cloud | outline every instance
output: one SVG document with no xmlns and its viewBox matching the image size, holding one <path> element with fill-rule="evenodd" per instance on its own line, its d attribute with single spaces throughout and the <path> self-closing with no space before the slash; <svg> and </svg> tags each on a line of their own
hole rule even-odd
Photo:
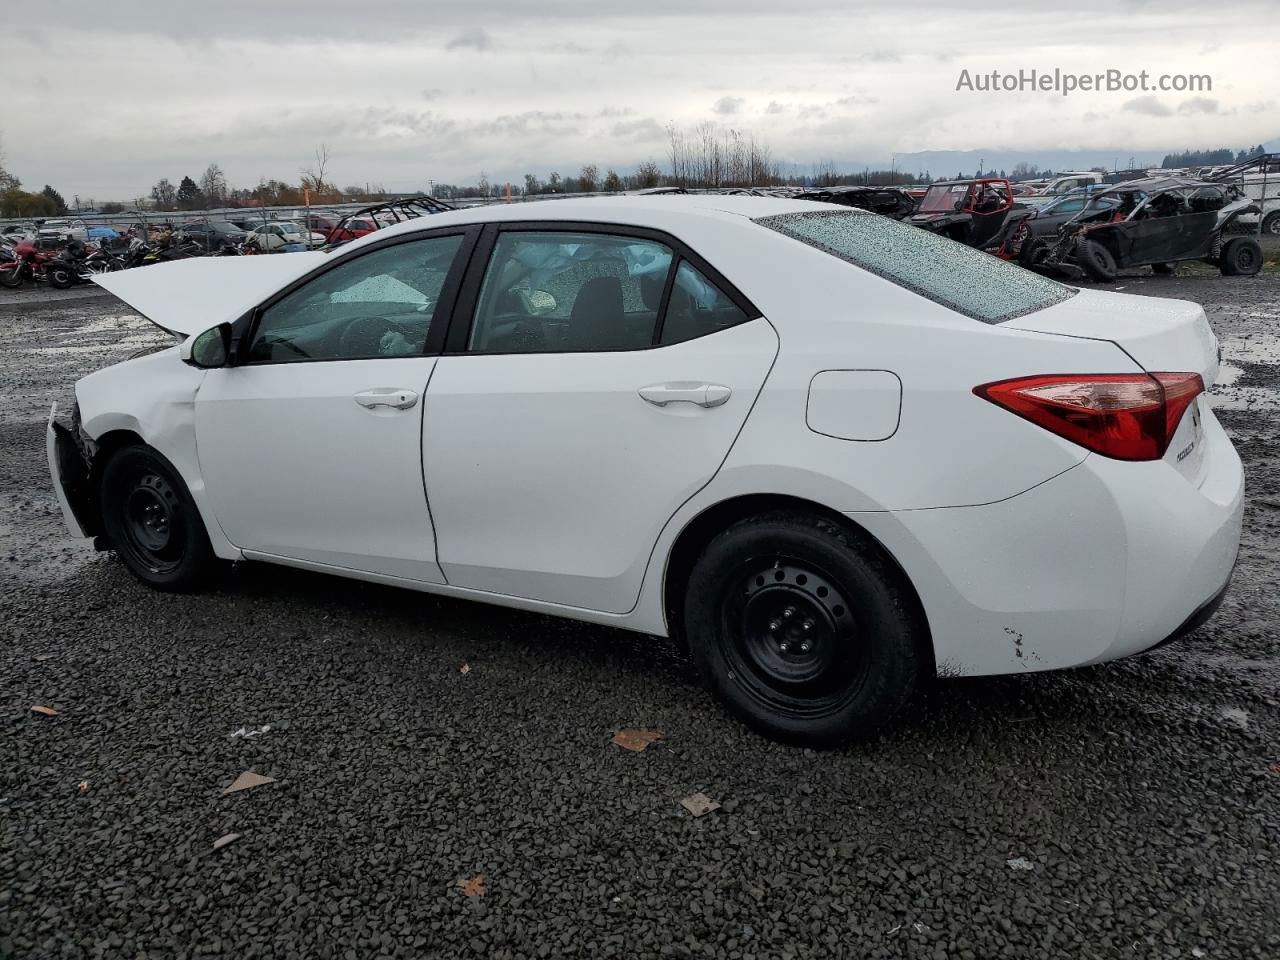
<svg viewBox="0 0 1280 960">
<path fill-rule="evenodd" d="M 446 49 L 452 50 L 459 49 L 473 49 L 477 51 L 489 51 L 494 49 L 494 44 L 491 35 L 482 27 L 468 27 L 459 32 L 446 45 Z"/>
<path fill-rule="evenodd" d="M 1204 113 L 1209 114 L 1218 113 L 1219 102 L 1216 98 L 1196 97 L 1185 101 L 1178 106 L 1178 112 L 1184 114 Z"/>
<path fill-rule="evenodd" d="M 740 97 L 725 96 L 716 101 L 712 108 L 713 112 L 722 115 L 730 115 L 738 113 L 745 101 Z"/>
<path fill-rule="evenodd" d="M 628 139 L 641 141 L 658 140 L 666 136 L 665 127 L 651 116 L 639 119 L 619 122 L 613 125 L 610 132 L 615 139 Z"/>
<path fill-rule="evenodd" d="M 421 97 L 425 100 L 429 101 L 438 99 L 444 95 L 445 91 L 440 88 L 426 88 L 421 91 Z"/>
<path fill-rule="evenodd" d="M 879 102 L 878 98 L 854 94 L 833 101 L 835 105 L 844 107 L 866 105 L 874 104 Z"/>
<path fill-rule="evenodd" d="M 577 55 L 584 55 L 593 52 L 587 47 L 573 41 L 567 41 L 551 45 L 548 49 L 550 53 L 559 53 Z"/>
<path fill-rule="evenodd" d="M 1148 95 L 1127 101 L 1122 106 L 1123 110 L 1156 117 L 1162 117 L 1171 115 L 1173 111 L 1165 104 L 1152 95 Z"/>
<path fill-rule="evenodd" d="M 788 107 L 775 101 L 770 101 L 764 112 L 767 114 L 774 115 L 785 113 L 787 111 Z"/>
</svg>

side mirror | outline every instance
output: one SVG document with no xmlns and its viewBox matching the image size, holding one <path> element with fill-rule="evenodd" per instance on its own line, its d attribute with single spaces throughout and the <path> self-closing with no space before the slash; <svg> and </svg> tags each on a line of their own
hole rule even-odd
<svg viewBox="0 0 1280 960">
<path fill-rule="evenodd" d="M 180 347 L 180 357 L 184 363 L 203 369 L 213 369 L 225 366 L 230 355 L 232 328 L 230 323 L 223 323 L 185 340 Z"/>
</svg>

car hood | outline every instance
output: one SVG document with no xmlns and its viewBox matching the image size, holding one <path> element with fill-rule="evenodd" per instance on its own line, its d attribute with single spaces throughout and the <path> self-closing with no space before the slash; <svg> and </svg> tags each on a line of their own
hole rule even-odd
<svg viewBox="0 0 1280 960">
<path fill-rule="evenodd" d="M 327 258 L 324 253 L 297 253 L 284 256 L 211 257 L 193 258 L 93 276 L 93 281 L 165 331 L 186 336 L 199 333 L 221 323 L 234 321 L 280 288 L 325 262 Z"/>
</svg>

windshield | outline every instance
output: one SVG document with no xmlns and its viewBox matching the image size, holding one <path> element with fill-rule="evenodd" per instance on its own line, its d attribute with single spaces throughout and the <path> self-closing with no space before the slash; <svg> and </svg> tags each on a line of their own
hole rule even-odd
<svg viewBox="0 0 1280 960">
<path fill-rule="evenodd" d="M 856 211 L 789 214 L 758 219 L 760 224 L 841 259 L 973 319 L 992 325 L 1048 307 L 1075 294 L 1070 288 L 998 258 L 924 230 L 882 217 Z"/>
<path fill-rule="evenodd" d="M 950 185 L 936 185 L 929 188 L 917 211 L 928 213 L 953 212 L 956 208 L 956 203 L 964 201 L 968 192 L 969 184 L 952 184 Z"/>
</svg>

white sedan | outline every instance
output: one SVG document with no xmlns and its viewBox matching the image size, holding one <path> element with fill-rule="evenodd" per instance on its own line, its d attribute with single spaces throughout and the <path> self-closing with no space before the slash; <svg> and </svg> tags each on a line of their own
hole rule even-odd
<svg viewBox="0 0 1280 960">
<path fill-rule="evenodd" d="M 50 415 L 48 458 L 71 532 L 101 538 L 142 581 L 164 590 L 206 585 L 217 560 L 258 560 L 683 638 L 713 687 L 735 712 L 773 736 L 826 744 L 870 733 L 894 714 L 924 677 L 1016 673 L 1088 664 L 1144 651 L 1203 622 L 1224 594 L 1236 556 L 1242 513 L 1242 464 L 1203 395 L 1217 374 L 1216 340 L 1199 305 L 1070 288 L 920 230 L 850 208 L 771 198 L 674 196 L 591 199 L 461 210 L 389 227 L 330 254 L 190 260 L 94 278 L 182 342 L 82 378 L 70 428 Z"/>
</svg>

